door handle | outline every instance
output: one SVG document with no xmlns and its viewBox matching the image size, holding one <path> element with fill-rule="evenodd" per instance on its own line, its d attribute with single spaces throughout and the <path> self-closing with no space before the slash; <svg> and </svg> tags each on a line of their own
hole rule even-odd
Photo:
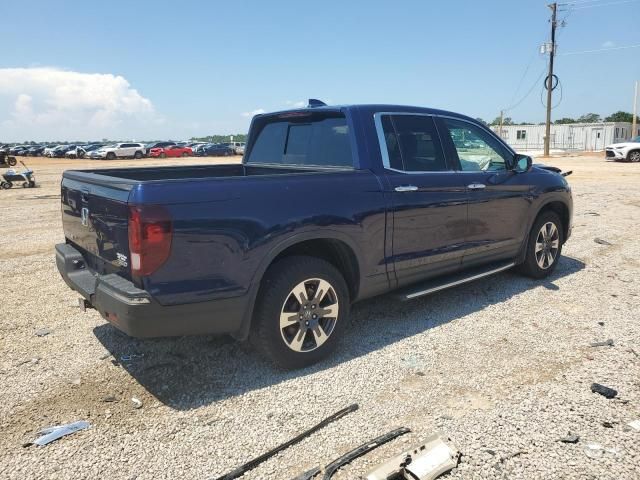
<svg viewBox="0 0 640 480">
<path fill-rule="evenodd" d="M 468 189 L 473 190 L 481 190 L 485 188 L 486 186 L 485 184 L 479 183 L 472 183 L 467 186 Z"/>
<path fill-rule="evenodd" d="M 398 192 L 406 192 L 417 191 L 418 189 L 418 187 L 417 186 L 409 185 L 405 185 L 403 186 L 399 186 L 395 187 L 395 191 Z"/>
</svg>

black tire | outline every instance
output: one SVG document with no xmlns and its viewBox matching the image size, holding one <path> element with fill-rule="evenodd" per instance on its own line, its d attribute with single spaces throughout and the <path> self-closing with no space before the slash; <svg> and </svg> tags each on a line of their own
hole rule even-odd
<svg viewBox="0 0 640 480">
<path fill-rule="evenodd" d="M 107 160 L 115 160 L 116 156 L 114 152 L 108 152 L 106 156 Z"/>
<path fill-rule="evenodd" d="M 634 163 L 640 162 L 640 150 L 635 150 L 628 153 L 627 158 L 628 161 Z"/>
<path fill-rule="evenodd" d="M 15 166 L 17 163 L 17 161 L 15 157 L 8 157 L 7 160 L 8 165 L 11 166 Z"/>
<path fill-rule="evenodd" d="M 35 181 L 31 180 L 30 182 L 29 180 L 29 186 L 30 188 L 34 188 L 36 184 Z"/>
<path fill-rule="evenodd" d="M 165 158 L 167 157 L 166 153 L 162 152 L 163 153 L 160 153 L 159 157 L 164 159 Z"/>
<path fill-rule="evenodd" d="M 140 151 L 136 151 L 134 155 L 134 158 L 137 159 L 141 159 L 142 157 L 142 153 Z"/>
<path fill-rule="evenodd" d="M 29 183 L 27 182 L 23 182 L 22 185 L 23 188 L 29 188 Z"/>
<path fill-rule="evenodd" d="M 250 336 L 251 341 L 261 353 L 279 367 L 286 369 L 302 368 L 318 362 L 334 350 L 343 334 L 349 316 L 350 304 L 349 294 L 345 280 L 338 270 L 328 262 L 314 257 L 300 256 L 291 256 L 279 261 L 270 267 L 263 279 L 254 314 L 252 329 Z M 312 305 L 313 299 L 304 305 L 294 297 L 293 291 L 295 287 L 304 284 L 307 296 L 320 286 L 319 281 L 327 282 L 331 286 L 324 291 L 317 305 Z M 327 312 L 335 307 L 338 311 L 335 318 L 329 316 L 311 319 L 312 312 Z M 292 323 L 286 327 L 281 327 L 281 317 L 283 313 L 291 313 Z M 327 338 L 318 344 L 317 336 L 321 331 Z M 293 345 L 301 338 L 298 351 Z"/>
<path fill-rule="evenodd" d="M 181 156 L 184 158 L 184 157 L 188 157 L 189 155 L 187 152 L 183 152 Z"/>
<path fill-rule="evenodd" d="M 2 181 L 4 182 L 0 183 L 0 187 L 3 189 L 9 189 L 13 186 L 12 185 L 10 182 Z"/>
<path fill-rule="evenodd" d="M 526 254 L 524 262 L 519 266 L 519 270 L 524 274 L 532 278 L 541 279 L 546 277 L 553 273 L 560 259 L 564 240 L 564 231 L 562 222 L 559 215 L 552 211 L 548 210 L 540 213 L 536 219 L 530 231 L 526 249 Z M 557 233 L 557 249 L 553 248 L 556 237 L 552 235 L 549 240 L 539 237 L 542 241 L 538 242 L 539 236 L 543 236 L 542 228 L 549 224 L 553 224 Z M 536 252 L 536 245 L 543 244 L 543 250 Z M 553 257 L 553 261 L 549 262 L 548 257 L 545 252 L 549 254 Z M 543 257 L 547 257 L 542 259 L 542 265 L 539 261 Z M 545 231 L 549 232 L 548 227 Z"/>
</svg>

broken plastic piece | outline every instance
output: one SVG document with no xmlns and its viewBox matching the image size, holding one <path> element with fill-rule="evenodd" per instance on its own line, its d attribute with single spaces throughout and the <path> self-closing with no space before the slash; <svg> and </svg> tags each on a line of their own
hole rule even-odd
<svg viewBox="0 0 640 480">
<path fill-rule="evenodd" d="M 432 480 L 454 468 L 458 464 L 459 454 L 458 450 L 445 442 L 439 434 L 433 434 L 427 438 L 425 442 L 388 460 L 383 464 L 373 470 L 366 476 L 366 480 Z"/>
<path fill-rule="evenodd" d="M 560 442 L 565 443 L 569 443 L 573 444 L 578 443 L 578 442 L 580 438 L 579 436 L 575 434 L 570 433 L 565 437 L 559 439 Z"/>
<path fill-rule="evenodd" d="M 614 344 L 613 339 L 606 339 L 608 340 L 598 342 L 594 342 L 589 345 L 592 347 L 613 346 L 614 346 Z"/>
<path fill-rule="evenodd" d="M 44 434 L 31 443 L 40 446 L 46 445 L 62 437 L 90 427 L 90 423 L 87 421 L 77 421 L 69 424 L 44 428 L 37 433 Z"/>
<path fill-rule="evenodd" d="M 640 420 L 636 420 L 629 422 L 628 425 L 637 431 L 640 431 Z"/>
<path fill-rule="evenodd" d="M 357 404 L 353 404 L 328 417 L 309 429 L 290 440 L 265 453 L 228 473 L 217 478 L 216 480 L 231 480 L 241 476 L 248 471 L 285 449 L 298 442 L 335 421 L 350 413 L 355 411 L 359 408 Z"/>
</svg>

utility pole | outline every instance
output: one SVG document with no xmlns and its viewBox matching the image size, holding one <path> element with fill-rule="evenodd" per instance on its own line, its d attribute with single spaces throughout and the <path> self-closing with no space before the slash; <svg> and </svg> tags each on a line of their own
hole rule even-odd
<svg viewBox="0 0 640 480">
<path fill-rule="evenodd" d="M 551 127 L 552 92 L 553 88 L 553 75 L 554 57 L 556 48 L 555 39 L 556 24 L 557 4 L 555 2 L 547 6 L 552 9 L 551 26 L 551 49 L 549 53 L 549 70 L 546 82 L 547 94 L 546 117 L 546 125 L 544 147 L 544 156 L 549 156 L 550 143 Z"/>
<path fill-rule="evenodd" d="M 638 80 L 637 82 L 636 80 L 635 85 L 634 99 L 633 110 L 632 130 L 631 139 L 635 138 L 638 134 L 637 129 L 637 109 L 638 87 Z"/>
</svg>

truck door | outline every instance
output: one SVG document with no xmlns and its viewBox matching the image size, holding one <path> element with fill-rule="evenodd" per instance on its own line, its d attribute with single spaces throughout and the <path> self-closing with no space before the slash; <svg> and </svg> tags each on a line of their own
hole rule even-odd
<svg viewBox="0 0 640 480">
<path fill-rule="evenodd" d="M 531 187 L 528 173 L 516 174 L 512 169 L 513 153 L 509 150 L 490 132 L 476 124 L 465 120 L 441 117 L 437 121 L 438 127 L 448 159 L 457 162 L 467 190 L 468 212 L 468 220 L 465 241 L 467 247 L 463 260 L 463 266 L 467 267 L 515 257 L 523 242 L 530 217 L 530 193 Z"/>
<path fill-rule="evenodd" d="M 399 286 L 458 269 L 461 262 L 467 218 L 466 193 L 462 176 L 447 164 L 432 115 L 393 113 L 389 114 L 376 114 L 375 119 L 385 171 L 386 187 L 392 200 L 392 263 Z"/>
</svg>

